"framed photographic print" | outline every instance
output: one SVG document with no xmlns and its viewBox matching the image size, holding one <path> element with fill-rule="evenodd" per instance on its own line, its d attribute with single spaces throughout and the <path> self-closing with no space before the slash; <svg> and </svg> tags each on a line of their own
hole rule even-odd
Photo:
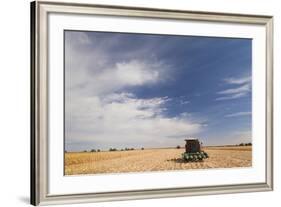
<svg viewBox="0 0 281 207">
<path fill-rule="evenodd" d="M 272 64 L 273 38 L 273 17 L 269 16 L 158 9 L 37 1 L 31 3 L 31 201 L 32 205 L 47 204 L 74 203 L 153 198 L 242 192 L 265 191 L 273 190 L 273 68 Z"/>
</svg>

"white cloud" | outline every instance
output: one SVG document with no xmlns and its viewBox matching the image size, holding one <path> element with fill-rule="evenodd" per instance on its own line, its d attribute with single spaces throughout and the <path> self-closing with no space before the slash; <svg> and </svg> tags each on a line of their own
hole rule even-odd
<svg viewBox="0 0 281 207">
<path fill-rule="evenodd" d="M 225 115 L 225 117 L 237 117 L 244 116 L 248 116 L 252 114 L 251 112 L 236 112 L 238 113 L 234 113 Z"/>
<path fill-rule="evenodd" d="M 157 81 L 159 77 L 159 73 L 156 69 L 161 66 L 161 63 L 152 63 L 148 64 L 144 62 L 142 62 L 135 60 L 133 60 L 129 62 L 117 63 L 116 66 L 115 75 L 113 74 L 118 81 L 122 84 L 127 85 L 141 85 L 145 83 L 152 83 Z"/>
<path fill-rule="evenodd" d="M 222 91 L 218 92 L 218 94 L 235 94 L 248 93 L 250 90 L 250 84 L 246 83 L 248 84 L 245 84 L 239 87 L 227 89 Z"/>
<path fill-rule="evenodd" d="M 244 92 L 243 93 L 239 93 L 228 96 L 225 96 L 216 98 L 217 101 L 228 100 L 236 99 L 242 97 L 246 96 L 248 94 Z"/>
<path fill-rule="evenodd" d="M 117 63 L 113 66 L 107 67 L 102 70 L 93 69 L 92 75 L 86 69 L 81 66 L 79 70 L 70 70 L 68 74 L 68 78 L 66 81 L 66 85 L 69 90 L 72 93 L 88 95 L 100 95 L 119 91 L 124 88 L 139 86 L 146 84 L 146 85 L 158 83 L 162 80 L 159 79 L 160 75 L 159 69 L 160 70 L 167 67 L 160 62 L 145 62 L 138 60 L 132 60 L 128 62 Z M 161 77 L 163 81 L 165 77 Z"/>
<path fill-rule="evenodd" d="M 202 128 L 201 124 L 192 122 L 188 120 L 183 116 L 175 118 L 169 118 L 162 115 L 164 108 L 163 106 L 168 99 L 165 97 L 160 97 L 149 99 L 140 99 L 136 98 L 131 94 L 110 94 L 102 99 L 98 97 L 85 98 L 81 100 L 72 100 L 72 104 L 66 108 L 66 123 L 68 142 L 78 142 L 109 143 L 113 145 L 122 146 L 130 145 L 132 146 L 139 147 L 143 146 L 148 147 L 172 146 L 176 145 L 177 141 L 169 137 L 183 137 L 199 132 Z"/>
<path fill-rule="evenodd" d="M 251 77 L 249 76 L 243 76 L 245 77 L 235 78 L 228 78 L 224 79 L 225 82 L 231 84 L 240 84 L 249 83 L 251 81 Z"/>
<path fill-rule="evenodd" d="M 132 147 L 145 147 L 176 146 L 177 141 L 170 137 L 179 137 L 191 135 L 200 131 L 202 127 L 200 123 L 188 120 L 188 117 L 183 116 L 171 118 L 164 116 L 165 109 L 165 103 L 170 100 L 168 97 L 157 97 L 145 99 L 136 97 L 133 93 L 129 92 L 133 87 L 145 86 L 159 84 L 163 81 L 167 81 L 169 77 L 170 66 L 161 61 L 156 58 L 139 58 L 138 51 L 131 55 L 127 54 L 125 59 L 122 57 L 111 56 L 106 50 L 106 43 L 103 47 L 99 47 L 99 42 L 94 39 L 79 34 L 78 41 L 79 45 L 75 40 L 75 36 L 68 36 L 66 45 L 65 74 L 65 115 L 66 141 L 67 147 L 74 143 L 78 143 L 78 148 L 85 143 L 97 145 L 101 148 L 134 146 Z M 95 45 L 89 48 L 89 44 Z"/>
<path fill-rule="evenodd" d="M 79 32 L 77 35 L 69 34 L 66 37 L 65 60 L 65 66 L 66 70 L 65 77 L 65 83 L 66 89 L 70 91 L 72 94 L 89 95 L 98 95 L 118 91 L 125 87 L 130 87 L 139 86 L 145 84 L 150 84 L 159 83 L 169 77 L 168 75 L 170 68 L 170 66 L 156 59 L 157 58 L 138 59 L 138 54 L 132 54 L 130 59 L 127 54 L 126 57 L 123 61 L 123 57 L 117 58 L 114 52 L 112 56 L 106 49 L 106 47 L 100 47 L 97 40 L 86 38 L 84 33 Z M 88 44 L 83 44 L 87 41 L 91 42 Z M 89 45 L 94 45 L 94 47 L 90 47 Z M 77 36 L 77 41 L 75 38 Z"/>
<path fill-rule="evenodd" d="M 238 78 L 232 78 L 224 79 L 224 82 L 229 85 L 238 85 L 238 86 L 230 88 L 217 92 L 217 94 L 224 95 L 215 99 L 218 101 L 236 99 L 248 95 L 250 91 L 251 93 L 251 77 L 247 76 L 239 78 Z"/>
</svg>

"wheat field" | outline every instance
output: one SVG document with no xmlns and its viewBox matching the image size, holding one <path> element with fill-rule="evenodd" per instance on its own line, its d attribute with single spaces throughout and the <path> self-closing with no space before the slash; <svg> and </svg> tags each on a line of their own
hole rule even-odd
<svg viewBox="0 0 281 207">
<path fill-rule="evenodd" d="M 205 169 L 212 168 L 222 168 L 245 167 L 251 167 L 252 163 L 252 146 L 232 146 L 230 147 L 205 147 L 203 150 L 209 154 L 209 158 L 199 162 L 186 162 L 181 159 L 181 155 L 184 151 L 184 149 L 151 149 L 127 151 L 118 151 L 86 152 L 65 152 L 65 175 L 91 174 L 112 173 L 135 172 L 160 171 L 169 170 Z"/>
</svg>

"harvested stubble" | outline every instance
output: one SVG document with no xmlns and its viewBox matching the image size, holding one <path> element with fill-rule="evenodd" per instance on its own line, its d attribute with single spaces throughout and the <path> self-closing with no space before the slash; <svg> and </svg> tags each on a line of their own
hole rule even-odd
<svg viewBox="0 0 281 207">
<path fill-rule="evenodd" d="M 185 162 L 181 159 L 181 155 L 184 151 L 184 149 L 151 149 L 128 151 L 98 152 L 65 152 L 65 174 L 68 175 L 85 174 L 108 173 L 135 172 L 155 171 L 172 170 L 200 169 L 215 168 L 251 167 L 252 163 L 252 146 L 234 147 L 207 147 L 202 150 L 207 152 L 210 157 L 202 162 Z"/>
</svg>

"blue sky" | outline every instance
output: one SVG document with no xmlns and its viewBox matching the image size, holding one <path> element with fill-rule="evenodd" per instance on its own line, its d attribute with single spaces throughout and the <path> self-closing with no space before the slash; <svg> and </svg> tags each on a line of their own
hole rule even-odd
<svg viewBox="0 0 281 207">
<path fill-rule="evenodd" d="M 206 145 L 237 144 L 241 142 L 251 142 L 251 88 L 252 46 L 251 39 L 225 38 L 137 34 L 92 32 L 65 31 L 65 138 L 66 150 L 71 151 L 89 150 L 93 148 L 108 149 L 112 147 L 120 148 L 131 147 L 171 147 L 184 144 L 185 137 L 197 137 Z"/>
</svg>

